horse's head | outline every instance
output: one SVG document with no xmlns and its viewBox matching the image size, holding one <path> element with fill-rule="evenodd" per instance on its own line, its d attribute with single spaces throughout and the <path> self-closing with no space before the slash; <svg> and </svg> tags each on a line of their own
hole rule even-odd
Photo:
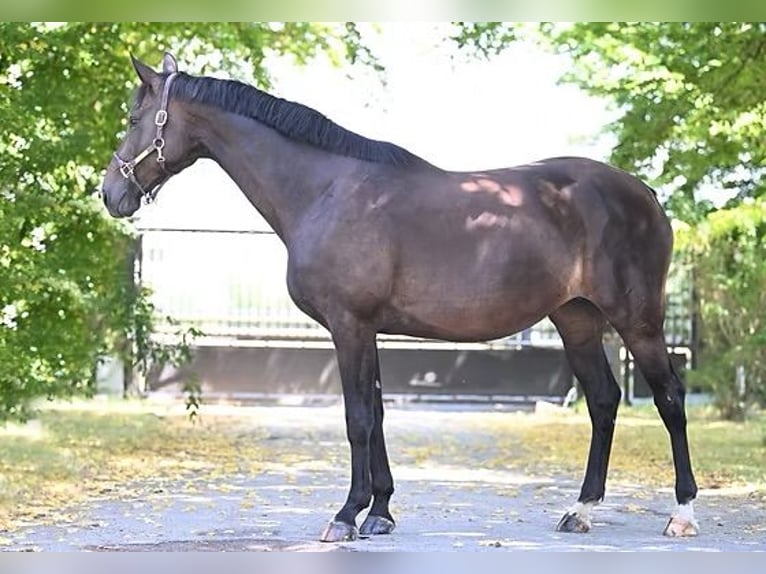
<svg viewBox="0 0 766 574">
<path fill-rule="evenodd" d="M 178 73 L 176 61 L 171 54 L 165 53 L 161 74 L 131 56 L 134 67 L 141 81 L 129 116 L 127 132 L 107 169 L 103 184 L 103 200 L 110 214 L 115 217 L 126 217 L 131 215 L 140 207 L 142 199 L 148 202 L 153 200 L 162 185 L 173 175 L 192 163 L 189 139 L 186 135 L 185 118 L 180 105 L 170 101 L 170 88 Z"/>
</svg>

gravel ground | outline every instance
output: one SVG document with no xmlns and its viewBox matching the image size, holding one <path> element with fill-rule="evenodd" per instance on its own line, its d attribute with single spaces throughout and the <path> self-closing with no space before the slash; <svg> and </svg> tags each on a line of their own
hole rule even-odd
<svg viewBox="0 0 766 574">
<path fill-rule="evenodd" d="M 135 486 L 130 497 L 106 494 L 70 510 L 68 520 L 46 525 L 31 524 L 4 535 L 3 550 L 20 551 L 489 551 L 518 550 L 545 551 L 766 551 L 766 511 L 743 491 L 701 491 L 696 507 L 702 533 L 697 539 L 671 540 L 660 535 L 674 503 L 669 489 L 651 493 L 636 485 L 608 483 L 607 500 L 594 512 L 594 526 L 589 534 L 560 534 L 553 530 L 563 511 L 577 498 L 579 476 L 534 476 L 516 471 L 482 470 L 481 459 L 493 450 L 492 437 L 477 430 L 476 421 L 504 414 L 464 408 L 406 407 L 388 408 L 386 428 L 397 491 L 391 504 L 398 528 L 390 535 L 338 544 L 317 543 L 318 535 L 345 498 L 348 478 L 348 457 L 340 407 L 227 407 L 216 414 L 235 413 L 227 432 L 264 437 L 266 455 L 259 473 L 244 472 L 220 477 L 192 476 L 174 481 L 158 478 Z M 461 457 L 439 456 L 441 440 L 460 447 Z M 426 447 L 435 453 L 424 462 L 410 454 Z"/>
</svg>

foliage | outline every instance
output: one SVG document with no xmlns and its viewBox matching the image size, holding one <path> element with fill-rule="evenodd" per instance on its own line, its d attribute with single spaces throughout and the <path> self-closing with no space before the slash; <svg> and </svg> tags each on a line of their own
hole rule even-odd
<svg viewBox="0 0 766 574">
<path fill-rule="evenodd" d="M 499 54 L 504 48 L 517 39 L 515 27 L 502 22 L 456 22 L 458 32 L 451 38 L 460 49 L 471 49 L 481 56 L 486 57 Z"/>
<path fill-rule="evenodd" d="M 353 59 L 369 64 L 375 59 L 363 48 L 354 25 L 295 23 L 4 23 L 0 23 L 0 230 L 0 394 L 0 420 L 28 417 L 28 403 L 31 398 L 68 396 L 92 391 L 94 367 L 99 356 L 129 350 L 128 340 L 147 300 L 132 288 L 131 237 L 128 227 L 109 219 L 93 192 L 116 144 L 116 131 L 123 125 L 130 91 L 136 79 L 129 61 L 129 51 L 148 61 L 159 61 L 162 50 L 170 49 L 186 62 L 197 62 L 190 70 L 225 69 L 268 86 L 269 76 L 264 64 L 270 56 L 289 54 L 302 64 L 318 53 L 326 53 L 336 60 Z M 139 363 L 151 349 L 138 347 Z"/>
<path fill-rule="evenodd" d="M 637 172 L 668 193 L 667 208 L 675 217 L 691 223 L 698 221 L 714 207 L 711 198 L 720 204 L 732 197 L 731 206 L 748 197 L 759 197 L 766 191 L 766 141 L 762 136 L 766 118 L 766 77 L 762 72 L 766 64 L 766 23 L 701 22 L 631 23 L 584 22 L 571 24 L 540 24 L 534 37 L 555 51 L 569 55 L 573 64 L 563 81 L 575 84 L 592 95 L 604 98 L 619 110 L 619 117 L 606 129 L 618 138 L 610 160 L 623 169 Z M 474 47 L 479 54 L 490 54 L 530 29 L 487 23 L 458 26 L 454 39 L 459 43 Z"/>
<path fill-rule="evenodd" d="M 699 369 L 691 376 L 712 390 L 722 415 L 730 419 L 743 419 L 750 405 L 757 403 L 766 407 L 766 316 L 763 311 L 766 305 L 766 200 L 762 199 L 754 202 L 746 202 L 735 208 L 720 210 L 709 215 L 696 227 L 686 229 L 678 233 L 680 252 L 691 261 L 695 272 L 695 280 L 701 324 L 704 334 L 704 345 L 700 351 Z M 738 368 L 744 378 L 744 385 L 736 378 Z"/>
<path fill-rule="evenodd" d="M 164 368 L 168 366 L 177 368 L 190 362 L 193 357 L 193 340 L 203 334 L 199 329 L 181 324 L 171 316 L 164 317 L 164 323 L 175 332 L 168 338 L 161 340 L 154 336 L 158 319 L 158 312 L 152 301 L 150 288 L 142 284 L 138 290 L 133 304 L 128 308 L 130 329 L 117 353 L 120 357 L 140 379 L 142 383 L 156 375 Z M 196 374 L 192 373 L 183 381 L 182 389 L 189 418 L 193 423 L 197 419 L 202 401 L 202 390 L 200 382 Z M 133 384 L 130 390 L 139 394 L 143 392 L 143 388 Z"/>
</svg>

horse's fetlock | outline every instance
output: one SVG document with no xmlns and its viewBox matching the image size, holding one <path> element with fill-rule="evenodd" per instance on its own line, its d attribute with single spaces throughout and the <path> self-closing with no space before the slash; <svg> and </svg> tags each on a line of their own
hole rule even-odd
<svg viewBox="0 0 766 574">
<path fill-rule="evenodd" d="M 371 504 L 372 500 L 372 494 L 366 494 L 359 499 L 354 506 L 357 513 L 367 508 Z"/>
<path fill-rule="evenodd" d="M 393 494 L 395 489 L 391 483 L 383 485 L 373 485 L 373 494 L 377 497 L 381 497 L 390 498 Z"/>
</svg>

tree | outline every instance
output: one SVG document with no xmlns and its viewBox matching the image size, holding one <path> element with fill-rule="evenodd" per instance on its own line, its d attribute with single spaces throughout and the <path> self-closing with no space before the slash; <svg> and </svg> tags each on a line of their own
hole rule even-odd
<svg viewBox="0 0 766 574">
<path fill-rule="evenodd" d="M 766 64 L 766 23 L 703 22 L 542 24 L 533 28 L 490 23 L 459 23 L 454 38 L 458 43 L 485 55 L 497 52 L 519 37 L 532 38 L 571 58 L 572 66 L 562 80 L 576 85 L 592 95 L 604 98 L 616 108 L 619 117 L 607 128 L 618 140 L 609 160 L 616 165 L 645 177 L 667 197 L 666 207 L 673 216 L 687 222 L 699 221 L 714 208 L 713 200 L 733 206 L 745 198 L 762 196 L 766 191 L 766 141 L 762 136 L 766 118 L 766 78 L 762 72 Z"/>
<path fill-rule="evenodd" d="M 751 404 L 766 406 L 766 315 L 764 311 L 766 305 L 766 199 L 745 202 L 738 206 L 711 213 L 695 227 L 686 226 L 676 234 L 679 253 L 690 265 L 694 272 L 701 326 L 704 331 L 704 347 L 701 354 L 700 367 L 691 377 L 714 393 L 717 406 L 725 419 L 743 420 Z"/>
<path fill-rule="evenodd" d="M 374 59 L 362 44 L 355 26 L 300 23 L 60 23 L 0 23 L 0 228 L 0 420 L 27 417 L 29 400 L 41 396 L 56 397 L 91 391 L 97 358 L 126 349 L 125 341 L 131 337 L 137 320 L 147 320 L 145 297 L 133 288 L 130 255 L 131 235 L 128 227 L 109 218 L 93 193 L 117 141 L 115 131 L 125 119 L 130 91 L 137 81 L 129 61 L 129 52 L 149 61 L 159 61 L 163 49 L 171 49 L 201 70 L 207 65 L 233 70 L 268 87 L 269 75 L 264 63 L 270 55 L 290 54 L 301 63 L 322 52 L 339 61 L 357 61 L 375 65 Z"/>
</svg>

